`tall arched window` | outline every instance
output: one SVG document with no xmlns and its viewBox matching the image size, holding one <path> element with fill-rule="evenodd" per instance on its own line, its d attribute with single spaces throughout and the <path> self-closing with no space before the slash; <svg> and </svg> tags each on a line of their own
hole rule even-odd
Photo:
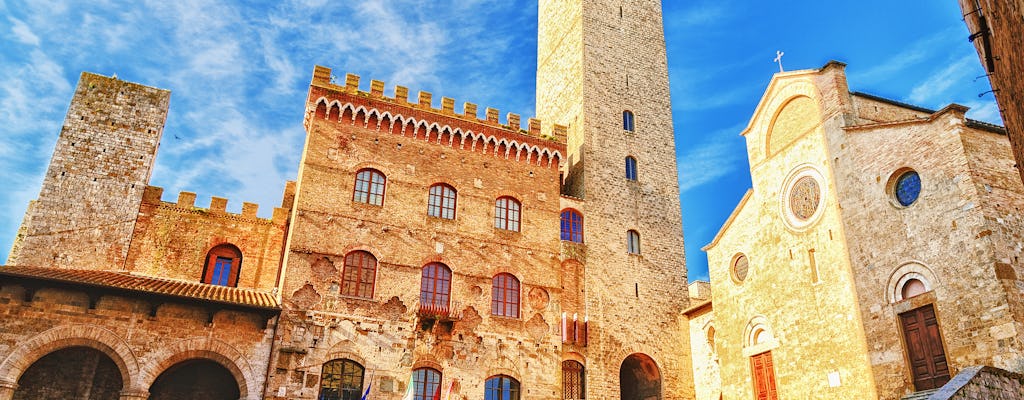
<svg viewBox="0 0 1024 400">
<path fill-rule="evenodd" d="M 567 360 L 562 362 L 563 382 L 563 400 L 578 400 L 585 399 L 585 374 L 583 365 L 577 361 L 571 360 Z"/>
<path fill-rule="evenodd" d="M 338 359 L 327 362 L 323 365 L 322 370 L 319 397 L 318 395 L 317 400 L 359 400 L 362 394 L 364 373 L 364 367 L 354 361 L 347 359 Z"/>
<path fill-rule="evenodd" d="M 631 156 L 627 156 L 625 160 L 625 174 L 627 179 L 632 181 L 636 181 L 638 173 L 637 172 L 637 162 L 635 158 Z"/>
<path fill-rule="evenodd" d="M 635 132 L 635 123 L 634 125 L 635 120 L 633 112 L 627 110 L 623 112 L 623 126 L 624 130 L 631 132 Z"/>
<path fill-rule="evenodd" d="M 518 200 L 514 198 L 505 196 L 497 199 L 495 209 L 495 228 L 519 232 L 520 228 L 520 214 L 521 206 Z"/>
<path fill-rule="evenodd" d="M 627 249 L 628 253 L 633 254 L 640 254 L 640 236 L 638 232 L 634 230 L 629 230 L 627 233 Z"/>
<path fill-rule="evenodd" d="M 450 219 L 454 219 L 456 210 L 457 192 L 453 187 L 445 184 L 435 184 L 429 188 L 428 203 L 428 215 L 441 218 Z"/>
<path fill-rule="evenodd" d="M 511 377 L 504 375 L 497 375 L 487 379 L 485 386 L 485 400 L 519 400 L 520 396 L 520 385 L 518 381 Z"/>
<path fill-rule="evenodd" d="M 451 271 L 448 267 L 443 264 L 434 262 L 426 265 L 422 270 L 421 287 L 420 298 L 421 310 L 437 313 L 438 312 L 447 313 L 450 299 Z"/>
<path fill-rule="evenodd" d="M 240 271 L 242 259 L 242 255 L 239 249 L 235 246 L 231 244 L 222 244 L 212 248 L 207 255 L 203 271 L 202 282 L 214 285 L 236 287 Z"/>
<path fill-rule="evenodd" d="M 364 251 L 354 251 L 346 255 L 344 264 L 342 292 L 343 295 L 367 298 L 372 298 L 374 289 L 376 271 L 377 267 L 377 260 L 371 253 Z"/>
<path fill-rule="evenodd" d="M 413 371 L 413 400 L 432 400 L 441 398 L 441 373 L 435 369 L 429 368 L 420 368 Z"/>
<path fill-rule="evenodd" d="M 566 209 L 561 212 L 561 240 L 582 243 L 583 241 L 583 217 L 581 213 L 573 209 Z"/>
<path fill-rule="evenodd" d="M 382 205 L 385 191 L 386 181 L 384 174 L 377 170 L 373 169 L 362 169 L 356 175 L 353 198 L 354 202 L 363 203 L 380 206 Z"/>
<path fill-rule="evenodd" d="M 519 318 L 520 294 L 520 281 L 514 276 L 507 273 L 502 273 L 493 277 L 492 282 L 492 315 L 502 316 L 515 318 Z"/>
</svg>

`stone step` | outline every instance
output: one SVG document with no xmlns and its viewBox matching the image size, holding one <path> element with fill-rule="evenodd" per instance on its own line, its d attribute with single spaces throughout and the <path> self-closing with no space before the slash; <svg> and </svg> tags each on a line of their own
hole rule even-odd
<svg viewBox="0 0 1024 400">
<path fill-rule="evenodd" d="M 926 400 L 933 394 L 939 390 L 937 389 L 931 389 L 933 390 L 928 390 L 915 392 L 905 396 L 900 400 Z"/>
</svg>

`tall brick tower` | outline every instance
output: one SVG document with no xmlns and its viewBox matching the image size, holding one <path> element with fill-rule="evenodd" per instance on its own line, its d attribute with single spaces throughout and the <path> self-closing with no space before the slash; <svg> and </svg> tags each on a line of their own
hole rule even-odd
<svg viewBox="0 0 1024 400">
<path fill-rule="evenodd" d="M 537 112 L 543 122 L 569 125 L 563 194 L 576 199 L 563 199 L 563 204 L 584 208 L 585 251 L 563 252 L 563 258 L 574 258 L 583 263 L 582 295 L 590 324 L 588 345 L 578 350 L 586 361 L 588 398 L 667 399 L 693 398 L 688 336 L 682 332 L 681 313 L 687 305 L 686 278 L 678 180 L 661 4 L 660 0 L 540 0 L 539 5 Z"/>
<path fill-rule="evenodd" d="M 70 105 L 38 198 L 30 204 L 8 259 L 8 264 L 64 268 L 113 270 L 122 268 L 145 187 L 148 183 L 166 118 L 170 96 L 168 91 L 90 73 L 83 73 Z"/>
</svg>

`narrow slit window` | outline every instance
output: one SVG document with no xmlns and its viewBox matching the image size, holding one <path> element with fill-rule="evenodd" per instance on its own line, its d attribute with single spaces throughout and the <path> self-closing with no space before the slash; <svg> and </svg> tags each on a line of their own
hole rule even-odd
<svg viewBox="0 0 1024 400">
<path fill-rule="evenodd" d="M 633 112 L 627 110 L 623 112 L 623 127 L 625 131 L 631 132 L 635 132 L 635 117 Z"/>
<path fill-rule="evenodd" d="M 625 174 L 627 179 L 632 181 L 636 181 L 638 173 L 637 172 L 637 162 L 635 158 L 631 156 L 627 156 L 625 160 Z"/>
<path fill-rule="evenodd" d="M 627 250 L 629 254 L 640 254 L 640 236 L 638 232 L 634 230 L 629 230 L 627 233 Z"/>
</svg>

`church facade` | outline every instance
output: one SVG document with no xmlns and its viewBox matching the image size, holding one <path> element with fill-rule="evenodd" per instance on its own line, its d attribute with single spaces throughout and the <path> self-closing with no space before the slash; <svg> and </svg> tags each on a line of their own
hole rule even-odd
<svg viewBox="0 0 1024 400">
<path fill-rule="evenodd" d="M 955 104 L 934 111 L 848 90 L 843 63 L 832 62 L 820 69 L 779 73 L 772 80 L 743 135 L 746 139 L 753 185 L 711 243 L 704 248 L 709 258 L 713 312 L 690 309 L 686 313 L 702 323 L 692 341 L 710 343 L 721 373 L 721 397 L 730 398 L 864 398 L 898 399 L 908 394 L 938 389 L 968 367 L 984 365 L 1020 373 L 1022 366 L 1020 284 L 1024 188 L 1017 176 L 1009 143 L 1003 128 L 965 118 L 966 108 Z M 716 398 L 717 388 L 698 388 L 699 398 Z"/>
</svg>

